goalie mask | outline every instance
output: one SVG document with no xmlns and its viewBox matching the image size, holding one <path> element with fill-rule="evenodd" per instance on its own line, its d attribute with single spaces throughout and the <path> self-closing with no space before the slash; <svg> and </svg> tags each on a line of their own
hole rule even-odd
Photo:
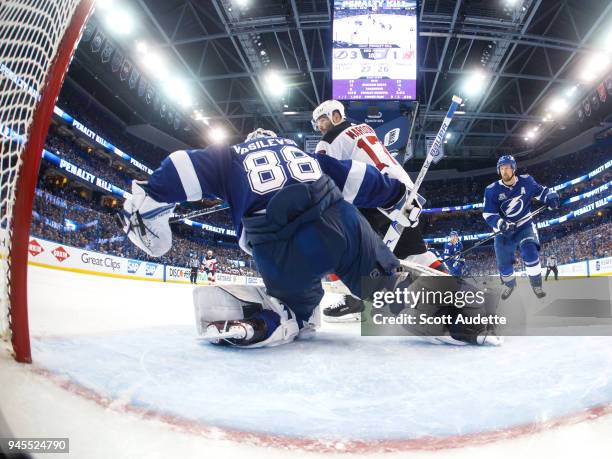
<svg viewBox="0 0 612 459">
<path fill-rule="evenodd" d="M 320 104 L 313 112 L 312 118 L 311 122 L 314 130 L 319 131 L 317 124 L 317 120 L 323 116 L 327 116 L 327 117 L 333 125 L 340 124 L 333 122 L 333 112 L 338 111 L 342 117 L 342 121 L 345 120 L 345 111 L 344 107 L 342 103 L 336 100 L 327 100 Z"/>
<path fill-rule="evenodd" d="M 245 142 L 246 142 L 259 138 L 273 138 L 278 137 L 276 133 L 270 130 L 266 130 L 262 128 L 258 128 L 247 135 Z"/>
</svg>

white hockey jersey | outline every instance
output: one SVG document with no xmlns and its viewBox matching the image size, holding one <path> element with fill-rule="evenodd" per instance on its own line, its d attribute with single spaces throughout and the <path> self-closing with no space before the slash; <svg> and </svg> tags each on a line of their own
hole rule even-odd
<svg viewBox="0 0 612 459">
<path fill-rule="evenodd" d="M 217 262 L 216 257 L 213 256 L 209 258 L 210 257 L 206 256 L 202 263 L 202 264 L 204 268 L 207 272 L 212 272 L 216 271 L 217 266 Z"/>
<path fill-rule="evenodd" d="M 392 157 L 383 144 L 378 138 L 373 128 L 366 124 L 355 124 L 345 121 L 330 129 L 317 144 L 316 153 L 326 154 L 338 160 L 354 160 L 375 166 L 379 171 L 401 181 L 410 188 L 414 185 L 399 163 Z"/>
</svg>

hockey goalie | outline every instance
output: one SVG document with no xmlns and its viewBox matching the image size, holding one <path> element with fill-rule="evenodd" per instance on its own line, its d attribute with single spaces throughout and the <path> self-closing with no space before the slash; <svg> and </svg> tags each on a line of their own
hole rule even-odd
<svg viewBox="0 0 612 459">
<path fill-rule="evenodd" d="M 123 229 L 134 244 L 151 256 L 159 257 L 172 247 L 172 233 L 168 222 L 177 202 L 200 200 L 205 191 L 228 202 L 241 247 L 253 256 L 266 287 L 226 287 L 216 286 L 195 288 L 194 295 L 197 326 L 202 338 L 214 343 L 243 347 L 273 346 L 290 342 L 298 336 L 310 335 L 318 325 L 318 308 L 324 294 L 321 281 L 326 274 L 335 273 L 356 297 L 368 300 L 377 292 L 410 287 L 419 272 L 409 268 L 401 270 L 399 262 L 356 208 L 381 208 L 395 221 L 405 227 L 413 227 L 418 220 L 419 206 L 406 202 L 410 190 L 405 184 L 362 162 L 335 159 L 327 155 L 306 155 L 292 139 L 278 138 L 274 132 L 257 129 L 243 143 L 229 146 L 212 146 L 202 150 L 179 151 L 171 154 L 151 176 L 147 182 L 132 182 L 132 196 L 125 200 L 122 216 Z M 452 339 L 470 344 L 491 344 L 492 331 L 484 328 L 467 328 L 459 331 L 447 330 Z M 388 308 L 394 312 L 404 309 L 403 304 L 390 304 Z M 435 314 L 437 305 L 421 305 L 430 309 L 428 313 Z"/>
</svg>

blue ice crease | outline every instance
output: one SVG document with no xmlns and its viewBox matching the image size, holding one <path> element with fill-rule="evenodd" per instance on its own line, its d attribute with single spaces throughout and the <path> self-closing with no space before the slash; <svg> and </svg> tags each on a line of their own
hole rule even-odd
<svg viewBox="0 0 612 459">
<path fill-rule="evenodd" d="M 143 408 L 209 425 L 248 431 L 322 439 L 354 440 L 393 439 L 411 439 L 428 436 L 447 436 L 496 430 L 578 413 L 591 407 L 612 403 L 612 337 L 510 337 L 502 348 L 433 346 L 406 338 L 363 337 L 337 332 L 322 332 L 314 339 L 272 349 L 244 350 L 217 347 L 196 341 L 193 327 L 171 327 L 74 338 L 46 338 L 33 340 L 34 358 L 37 364 L 107 397 Z"/>
</svg>

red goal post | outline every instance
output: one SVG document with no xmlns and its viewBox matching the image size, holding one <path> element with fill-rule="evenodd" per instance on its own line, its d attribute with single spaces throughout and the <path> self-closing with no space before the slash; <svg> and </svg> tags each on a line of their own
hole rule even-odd
<svg viewBox="0 0 612 459">
<path fill-rule="evenodd" d="M 0 338 L 11 342 L 14 356 L 18 362 L 31 362 L 27 299 L 27 269 L 29 236 L 33 201 L 42 151 L 56 100 L 66 72 L 87 19 L 92 10 L 94 0 L 1 0 L 0 6 L 0 260 Z"/>
</svg>

